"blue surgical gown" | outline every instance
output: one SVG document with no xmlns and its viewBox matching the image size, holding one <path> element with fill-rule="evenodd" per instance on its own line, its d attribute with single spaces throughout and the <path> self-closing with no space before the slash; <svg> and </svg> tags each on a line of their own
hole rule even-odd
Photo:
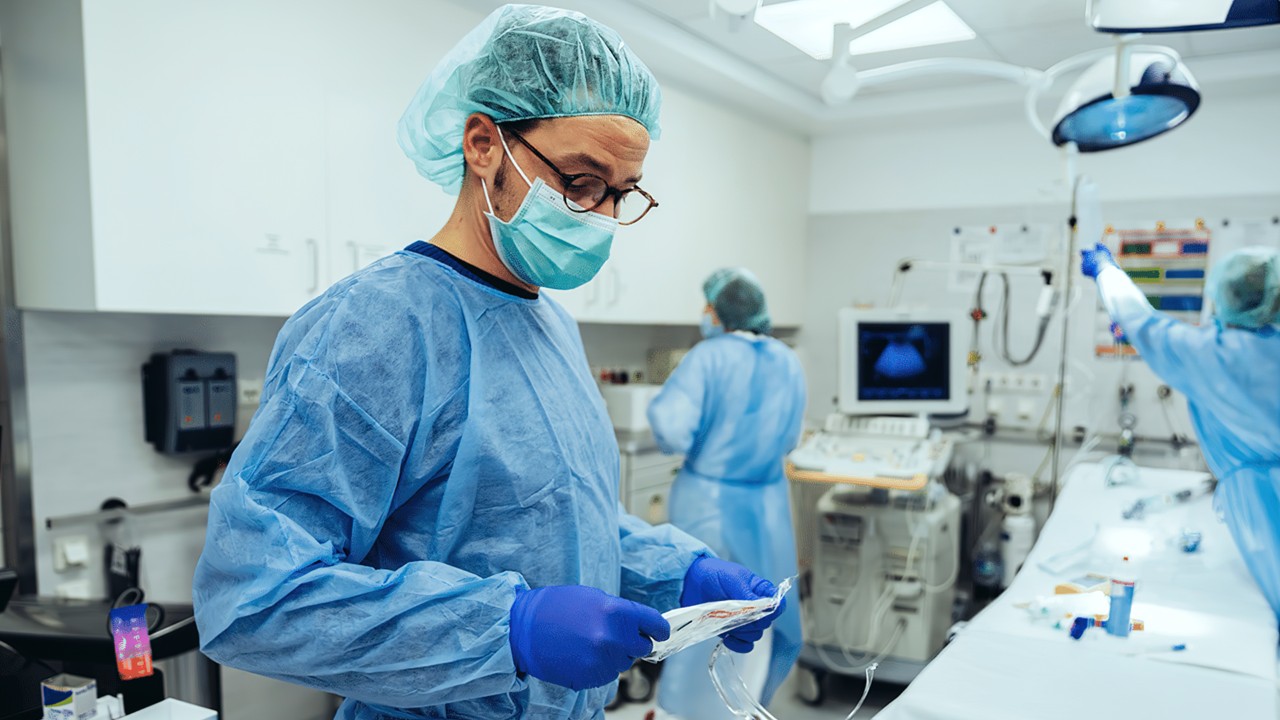
<svg viewBox="0 0 1280 720">
<path fill-rule="evenodd" d="M 674 484 L 670 502 L 671 523 L 707 544 L 718 556 L 744 565 L 775 583 L 798 573 L 784 458 L 797 445 L 802 428 L 806 391 L 802 368 L 796 355 L 783 343 L 768 336 L 732 332 L 700 343 L 684 358 L 647 411 L 656 440 L 663 452 L 686 455 L 684 466 Z M 717 695 L 708 677 L 707 662 L 715 643 L 704 643 L 667 659 L 659 689 L 660 707 L 687 720 L 709 720 L 733 717 Z M 775 621 L 769 669 L 761 701 L 766 705 L 799 656 L 801 637 L 798 591 L 792 590 L 785 612 Z"/>
<path fill-rule="evenodd" d="M 1199 327 L 1184 323 L 1154 310 L 1125 272 L 1111 265 L 1098 275 L 1098 287 L 1105 307 L 1150 368 L 1173 388 L 1184 394 L 1201 448 L 1211 471 L 1220 480 L 1214 502 L 1260 588 L 1280 620 L 1280 332 L 1272 325 L 1256 331 L 1222 326 L 1216 323 Z"/>
<path fill-rule="evenodd" d="M 590 374 L 575 322 L 549 297 L 528 300 L 505 294 L 425 255 L 400 251 L 336 285 L 285 323 L 271 356 L 261 405 L 212 498 L 206 544 L 194 578 L 194 603 L 203 652 L 220 663 L 345 696 L 338 718 L 601 718 L 613 687 L 576 692 L 517 675 L 509 645 L 509 613 L 517 588 L 570 584 L 593 586 L 664 611 L 677 606 L 686 569 L 705 547 L 670 526 L 654 527 L 621 512 L 618 501 L 619 453 L 602 399 Z"/>
</svg>

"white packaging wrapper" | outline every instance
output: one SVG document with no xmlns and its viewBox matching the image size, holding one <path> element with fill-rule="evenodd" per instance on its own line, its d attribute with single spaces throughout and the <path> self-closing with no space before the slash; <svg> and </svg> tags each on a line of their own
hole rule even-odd
<svg viewBox="0 0 1280 720">
<path fill-rule="evenodd" d="M 654 643 L 652 652 L 643 659 L 653 664 L 687 648 L 763 618 L 775 611 L 790 588 L 794 578 L 788 578 L 778 585 L 776 593 L 772 597 L 752 600 L 730 600 L 707 603 L 675 609 L 663 614 L 672 629 L 668 640 Z"/>
</svg>

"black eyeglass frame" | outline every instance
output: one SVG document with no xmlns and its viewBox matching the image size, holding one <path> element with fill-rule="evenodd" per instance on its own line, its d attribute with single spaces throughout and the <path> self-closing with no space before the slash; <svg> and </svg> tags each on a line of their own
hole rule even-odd
<svg viewBox="0 0 1280 720">
<path fill-rule="evenodd" d="M 559 169 L 554 163 L 517 132 L 507 129 L 504 134 L 516 139 L 552 170 L 558 177 L 566 190 L 572 188 L 577 181 L 583 178 L 591 178 L 600 182 L 605 190 L 601 197 L 590 207 L 575 204 L 565 193 L 564 197 L 566 205 L 572 212 L 585 213 L 595 211 L 611 197 L 615 199 L 615 220 L 625 197 L 635 191 L 649 203 L 636 219 L 625 222 L 618 221 L 620 225 L 626 226 L 633 225 L 641 220 L 660 204 L 649 193 L 637 185 L 627 189 L 614 188 L 603 178 L 593 173 L 568 174 Z"/>
</svg>

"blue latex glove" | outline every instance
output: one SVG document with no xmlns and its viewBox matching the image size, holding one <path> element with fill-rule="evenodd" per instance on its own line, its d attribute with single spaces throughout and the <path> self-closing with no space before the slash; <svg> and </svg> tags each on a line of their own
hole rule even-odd
<svg viewBox="0 0 1280 720">
<path fill-rule="evenodd" d="M 1094 279 L 1104 267 L 1117 265 L 1108 247 L 1101 243 L 1097 243 L 1094 249 L 1081 250 L 1082 262 L 1081 268 L 1084 275 Z"/>
<path fill-rule="evenodd" d="M 744 566 L 705 555 L 695 560 L 686 573 L 680 603 L 685 607 L 710 602 L 726 600 L 747 600 L 772 597 L 778 590 L 769 580 L 758 576 Z M 786 602 L 785 597 L 775 612 L 766 617 L 723 634 L 724 645 L 734 652 L 749 653 L 765 631 L 785 608 Z"/>
<path fill-rule="evenodd" d="M 1110 330 L 1112 335 L 1117 342 L 1128 343 L 1128 339 L 1122 328 L 1117 323 L 1113 322 L 1110 325 Z"/>
<path fill-rule="evenodd" d="M 519 591 L 510 613 L 510 645 L 517 670 L 544 681 L 578 691 L 610 684 L 637 659 L 652 651 L 653 640 L 667 640 L 670 634 L 669 624 L 655 609 L 611 595 L 594 587 L 567 585 Z"/>
</svg>

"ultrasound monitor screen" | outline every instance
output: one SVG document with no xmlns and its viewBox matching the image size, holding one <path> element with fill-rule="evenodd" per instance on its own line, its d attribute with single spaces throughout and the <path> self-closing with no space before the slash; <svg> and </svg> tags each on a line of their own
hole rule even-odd
<svg viewBox="0 0 1280 720">
<path fill-rule="evenodd" d="M 942 322 L 908 323 L 859 322 L 857 326 L 858 354 L 858 400 L 866 401 L 945 401 L 951 398 L 951 371 L 950 324 Z"/>
</svg>

